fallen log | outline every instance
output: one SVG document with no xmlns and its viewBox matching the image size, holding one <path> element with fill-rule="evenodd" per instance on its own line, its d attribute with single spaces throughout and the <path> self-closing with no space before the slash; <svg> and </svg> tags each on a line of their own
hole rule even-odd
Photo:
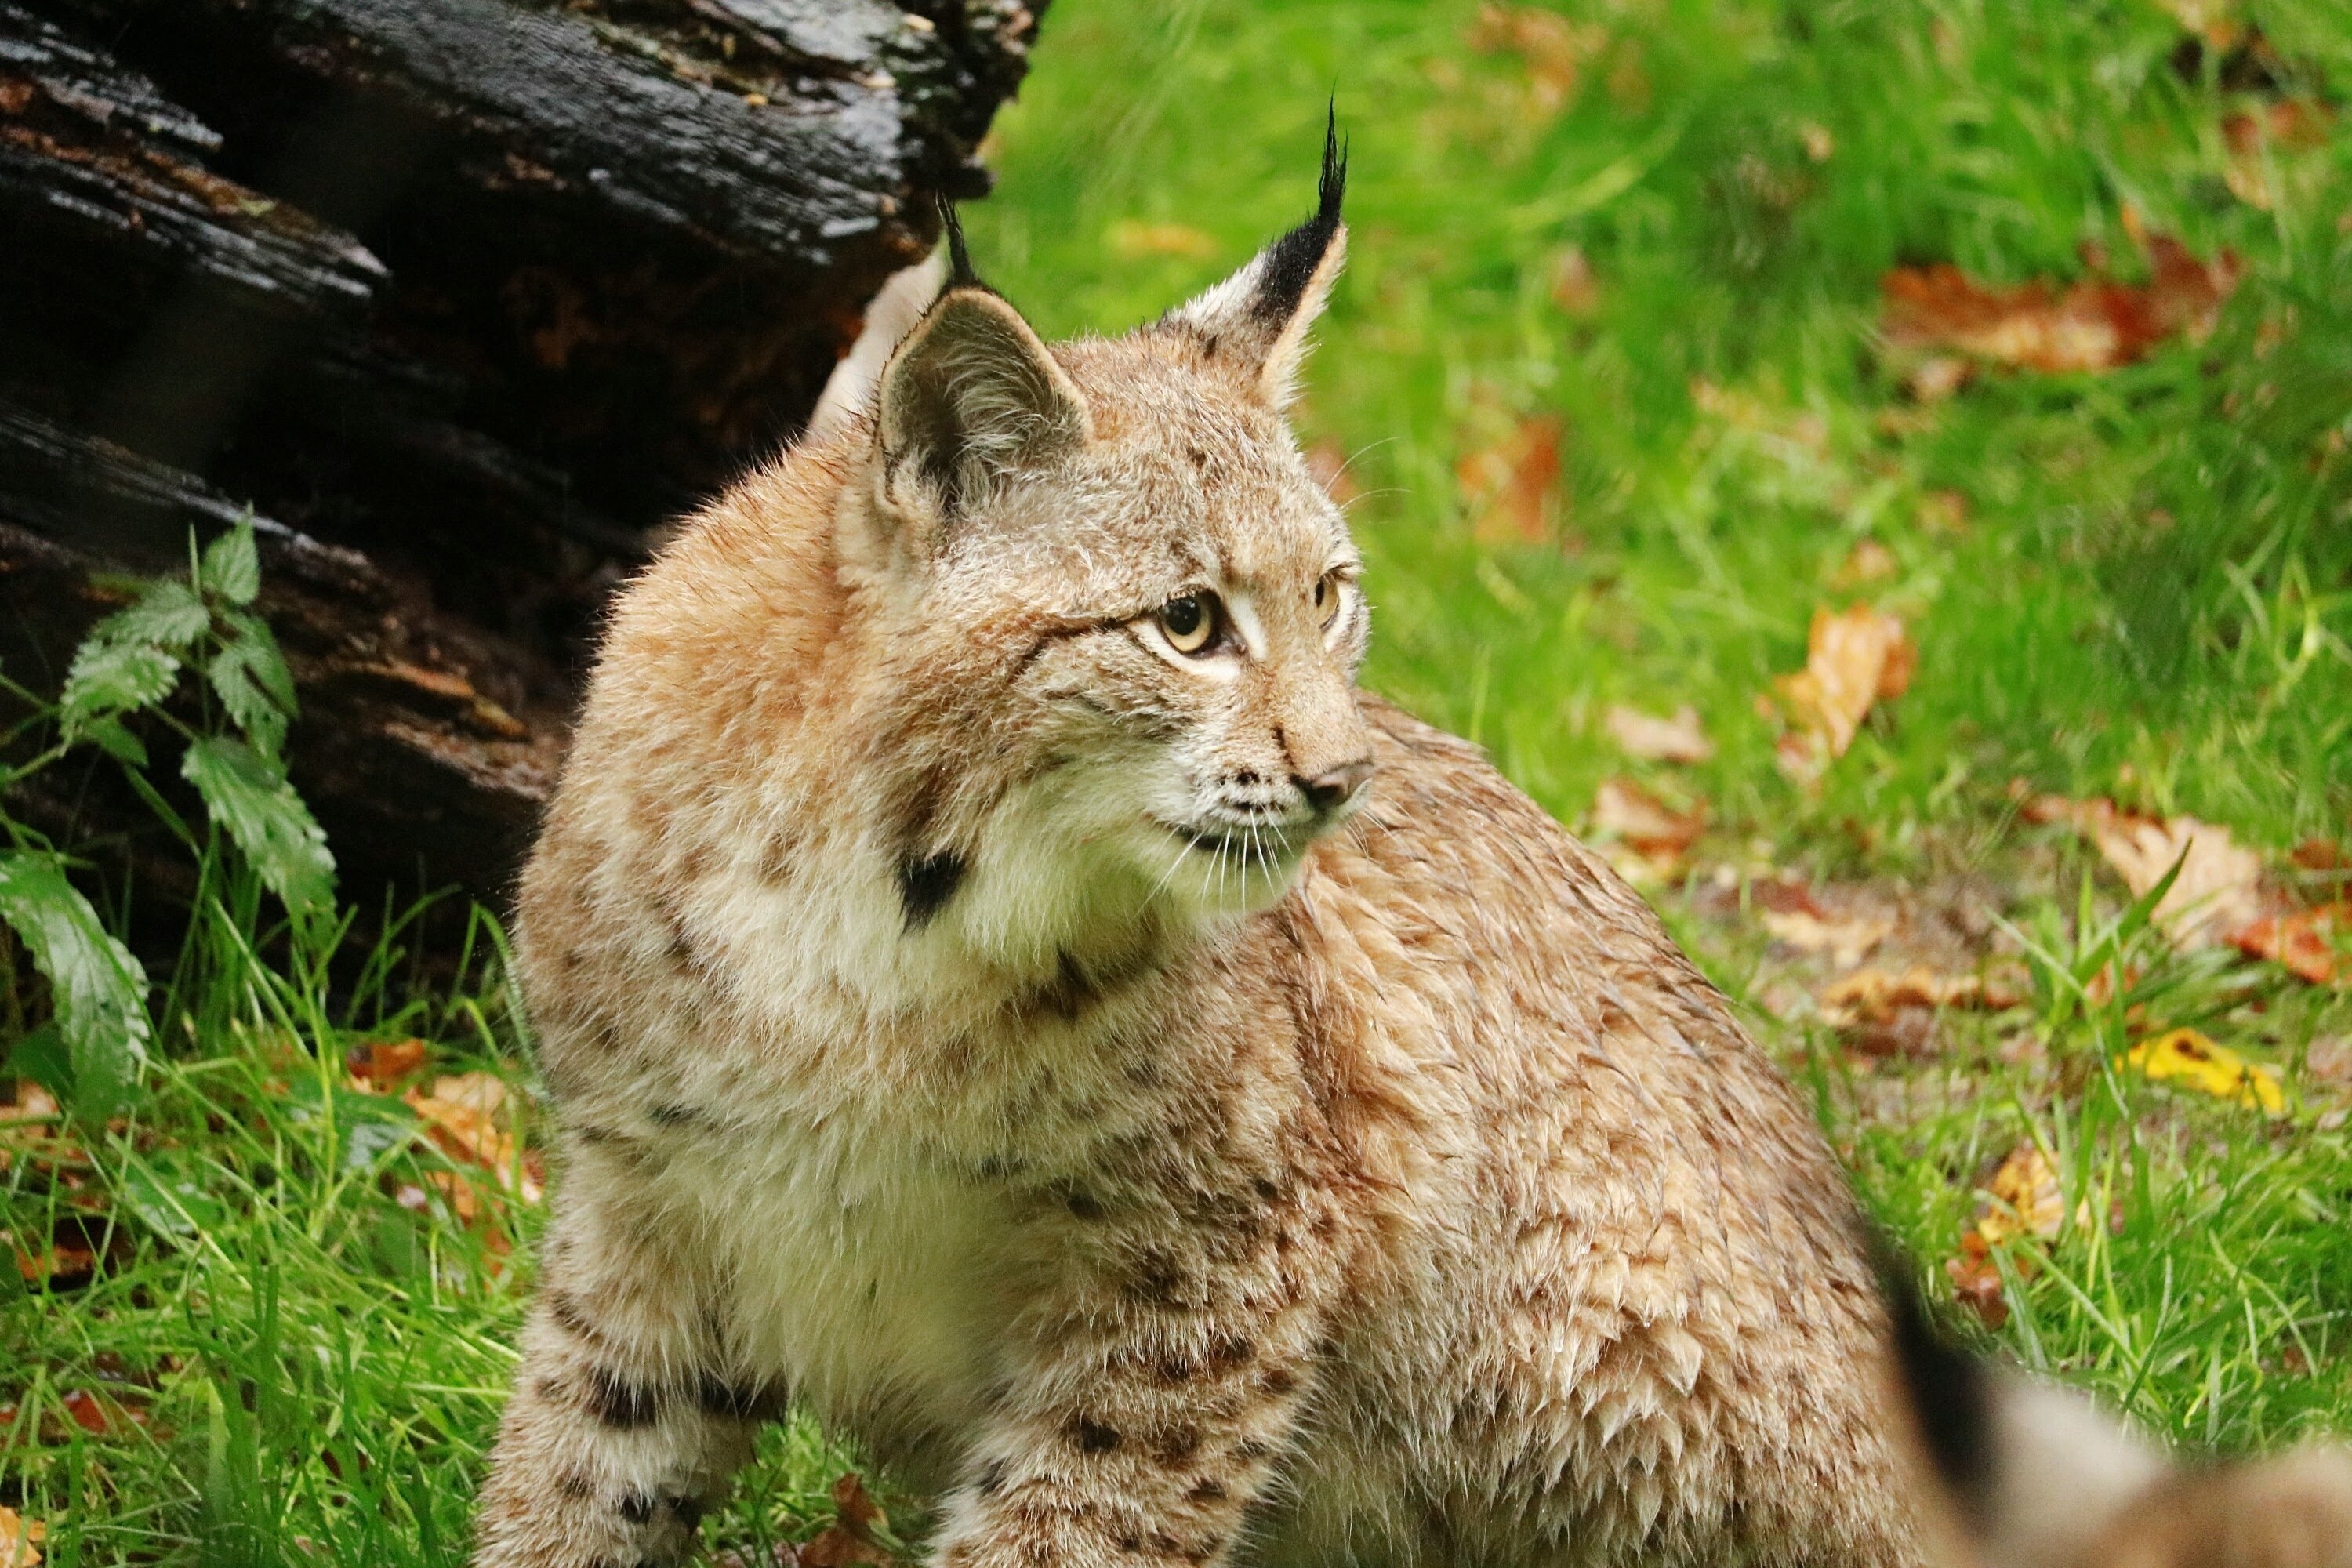
<svg viewBox="0 0 2352 1568">
<path fill-rule="evenodd" d="M 250 510 L 263 525 L 268 603 L 304 696 L 290 759 L 363 904 L 385 879 L 500 896 L 560 752 L 575 680 L 604 597 L 671 518 L 797 431 L 878 284 L 935 242 L 935 199 L 985 190 L 974 147 L 1025 68 L 1036 7 L 985 0 L 0 0 L 0 654 L 13 677 L 62 668 L 77 631 L 105 606 L 88 574 L 184 560 L 189 530 L 205 536 Z"/>
</svg>

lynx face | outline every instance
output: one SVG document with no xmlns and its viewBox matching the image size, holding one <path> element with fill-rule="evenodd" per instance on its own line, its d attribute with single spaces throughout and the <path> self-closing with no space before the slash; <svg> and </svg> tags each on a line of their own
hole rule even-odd
<svg viewBox="0 0 2352 1568">
<path fill-rule="evenodd" d="M 971 280 L 951 281 L 881 373 L 870 459 L 842 521 L 845 575 L 864 590 L 899 689 L 918 694 L 925 724 L 951 711 L 955 764 L 912 786 L 901 880 L 910 924 L 938 923 L 1011 959 L 1067 946 L 1075 934 L 1142 910 L 1189 925 L 1264 908 L 1283 895 L 1310 844 L 1357 810 L 1373 768 L 1352 685 L 1369 627 L 1356 552 L 1339 513 L 1307 473 L 1283 416 L 1306 336 L 1344 251 L 1332 171 L 1322 213 L 1195 302 L 1121 339 L 1045 346 L 1007 302 Z"/>
</svg>

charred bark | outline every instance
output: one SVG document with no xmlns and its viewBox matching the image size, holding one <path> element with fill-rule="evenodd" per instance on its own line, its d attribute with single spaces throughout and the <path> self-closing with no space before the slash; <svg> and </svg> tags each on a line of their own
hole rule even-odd
<svg viewBox="0 0 2352 1568">
<path fill-rule="evenodd" d="M 249 510 L 263 521 L 276 620 L 305 693 L 293 763 L 361 897 L 387 876 L 499 895 L 552 772 L 595 611 L 663 524 L 796 431 L 878 283 L 935 241 L 935 200 L 986 188 L 973 148 L 1024 70 L 1036 8 L 991 0 L 0 0 L 0 524 L 10 672 L 57 668 L 104 597 L 71 585 L 90 571 L 184 559 L 188 530 L 205 535 Z"/>
</svg>

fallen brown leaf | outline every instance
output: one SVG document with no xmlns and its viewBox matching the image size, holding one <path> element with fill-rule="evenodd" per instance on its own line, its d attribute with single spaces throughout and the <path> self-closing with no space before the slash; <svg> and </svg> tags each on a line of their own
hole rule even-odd
<svg viewBox="0 0 2352 1568">
<path fill-rule="evenodd" d="M 479 1072 L 437 1078 L 429 1094 L 412 1089 L 402 1098 L 425 1123 L 427 1135 L 451 1159 L 489 1170 L 501 1187 L 529 1205 L 541 1201 L 542 1184 L 521 1160 L 514 1137 L 499 1124 L 508 1099 L 505 1084 L 492 1075 Z"/>
<path fill-rule="evenodd" d="M 2225 116 L 2221 127 L 2230 156 L 2223 178 L 2231 194 L 2256 210 L 2269 211 L 2278 195 L 2273 188 L 2271 163 L 2274 153 L 2305 152 L 2326 145 L 2336 116 L 2331 106 L 2315 100 L 2292 98 L 2275 100 L 2256 110 L 2239 110 Z"/>
<path fill-rule="evenodd" d="M 1612 705 L 1604 718 L 1609 734 L 1629 756 L 1643 760 L 1691 763 L 1706 762 L 1714 754 L 1714 746 L 1705 733 L 1696 708 L 1685 703 L 1670 717 L 1659 718 L 1623 705 Z"/>
<path fill-rule="evenodd" d="M 1777 910 L 1767 908 L 1759 912 L 1761 923 L 1775 939 L 1805 952 L 1829 954 L 1838 969 L 1853 968 L 1894 931 L 1893 921 L 1865 917 L 1838 917 L 1803 909 Z"/>
<path fill-rule="evenodd" d="M 1497 442 L 1463 455 L 1456 464 L 1456 477 L 1475 537 L 1486 542 L 1508 542 L 1542 544 L 1553 539 L 1559 521 L 1555 488 L 1560 470 L 1559 446 L 1564 427 L 1559 417 L 1548 415 L 1525 417 Z"/>
<path fill-rule="evenodd" d="M 2063 1229 L 2065 1216 L 2060 1181 L 2054 1166 L 2039 1146 L 2029 1142 L 2018 1145 L 2004 1158 L 1986 1187 L 1989 1201 L 1980 1206 L 1973 1228 L 1989 1247 L 2017 1236 L 2031 1236 L 2046 1240 L 2055 1239 Z"/>
<path fill-rule="evenodd" d="M 1962 1254 L 1946 1260 L 1945 1268 L 1958 1300 L 1970 1310 L 1988 1329 L 1997 1331 L 2004 1325 L 2009 1315 L 2001 1275 L 1979 1241 L 1972 1251 L 1968 1244 L 1978 1239 L 1972 1234 L 1964 1239 Z"/>
<path fill-rule="evenodd" d="M 2264 916 L 2231 933 L 2230 940 L 2250 956 L 2279 963 L 2312 984 L 2338 985 L 2349 973 L 2343 955 L 2352 948 L 2352 901 L 2339 900 L 2284 915 Z"/>
<path fill-rule="evenodd" d="M 14 1509 L 0 1505 L 0 1568 L 37 1568 L 43 1559 L 37 1546 L 46 1538 L 47 1527 L 43 1521 L 25 1519 Z"/>
<path fill-rule="evenodd" d="M 1846 590 L 1895 576 L 1899 571 L 1899 563 L 1892 551 L 1877 540 L 1865 538 L 1855 544 L 1832 578 L 1832 587 L 1841 590 Z"/>
<path fill-rule="evenodd" d="M 1640 858 L 1640 869 L 1668 878 L 1679 870 L 1683 856 L 1704 830 L 1708 814 L 1703 802 L 1688 811 L 1677 812 L 1632 781 L 1613 777 L 1603 780 L 1596 792 L 1591 825 L 1595 835 L 1625 847 Z"/>
<path fill-rule="evenodd" d="M 1974 1008 L 1996 1011 L 2017 1005 L 2023 998 L 2015 989 L 1977 975 L 1944 973 L 1916 964 L 1899 974 L 1874 966 L 1862 968 L 1824 988 L 1820 996 L 1831 1023 L 1884 1020 L 1905 1009 Z"/>
<path fill-rule="evenodd" d="M 422 1040 L 413 1038 L 391 1042 L 371 1042 L 352 1047 L 344 1060 L 356 1087 L 376 1093 L 388 1092 L 401 1080 L 422 1069 L 426 1060 L 426 1047 Z"/>
<path fill-rule="evenodd" d="M 1864 717 L 1877 701 L 1898 699 L 1907 689 L 1916 668 L 1916 651 L 1897 617 L 1857 604 L 1840 614 L 1817 606 L 1811 626 L 1806 668 L 1774 683 L 1796 727 L 1778 752 L 1784 768 L 1801 778 L 1816 776 L 1829 761 L 1846 753 Z"/>
<path fill-rule="evenodd" d="M 2004 288 L 1979 283 L 1949 263 L 1895 268 L 1883 279 L 1883 331 L 1890 345 L 1921 351 L 1958 351 L 2003 366 L 2050 373 L 2109 370 L 2142 357 L 2157 344 L 2178 334 L 2200 339 L 2240 279 L 2241 266 L 2227 248 L 2210 264 L 2199 261 L 2173 237 L 2152 233 L 2145 238 L 2152 272 L 2146 284 L 2129 285 L 2096 274 L 2058 291 L 2045 279 Z"/>
<path fill-rule="evenodd" d="M 1600 303 L 1600 290 L 1588 258 L 1580 246 L 1571 243 L 1563 247 L 1555 258 L 1551 270 L 1550 299 L 1570 317 L 1585 317 L 1596 312 Z"/>
<path fill-rule="evenodd" d="M 2180 871 L 2152 916 L 2178 948 L 2196 948 L 2231 940 L 2267 914 L 2260 889 L 2262 865 L 2259 856 L 2234 844 L 2226 829 L 2186 815 L 2162 819 L 2120 809 L 2108 798 L 2083 801 L 2046 795 L 2032 798 L 2021 809 L 2025 820 L 2036 823 L 2065 822 L 2092 838 L 2100 854 L 2120 876 L 2135 898 L 2146 895 L 2179 861 Z"/>
<path fill-rule="evenodd" d="M 1583 62 L 1606 44 L 1607 33 L 1598 26 L 1581 26 L 1557 12 L 1535 7 L 1483 4 L 1465 37 L 1470 48 L 1481 53 L 1510 52 L 1520 57 L 1528 74 L 1528 110 L 1534 119 L 1549 120 L 1565 107 L 1576 92 Z"/>
<path fill-rule="evenodd" d="M 801 1568 L 888 1568 L 895 1559 L 877 1535 L 887 1535 L 889 1528 L 887 1517 L 867 1493 L 859 1476 L 850 1472 L 838 1478 L 832 1489 L 836 1521 L 799 1549 L 796 1554 Z"/>
</svg>

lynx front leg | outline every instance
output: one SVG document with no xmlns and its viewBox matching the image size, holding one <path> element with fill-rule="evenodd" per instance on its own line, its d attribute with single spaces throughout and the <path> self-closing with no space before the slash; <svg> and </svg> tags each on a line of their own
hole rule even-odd
<svg viewBox="0 0 2352 1568">
<path fill-rule="evenodd" d="M 946 1502 L 934 1558 L 938 1568 L 1199 1568 L 1226 1557 L 1247 1510 L 1289 1447 L 1339 1269 L 1336 1216 L 1304 1205 L 1269 1215 L 1244 1200 L 1194 1194 L 1192 1222 L 1129 1228 L 1097 1216 L 1077 1251 L 1094 1256 L 1022 1322 L 1023 1358 L 1013 1367 L 1006 1393 L 973 1447 L 963 1484 Z M 1072 1212 L 1099 1212 L 1081 1197 Z"/>
<path fill-rule="evenodd" d="M 655 1237 L 582 1197 L 562 1205 L 550 1229 L 539 1298 L 522 1339 L 522 1359 L 480 1501 L 476 1568 L 668 1568 L 691 1554 L 702 1514 L 749 1456 L 757 1422 L 782 1414 L 782 1395 L 717 1373 L 697 1281 L 655 1250 Z"/>
</svg>

